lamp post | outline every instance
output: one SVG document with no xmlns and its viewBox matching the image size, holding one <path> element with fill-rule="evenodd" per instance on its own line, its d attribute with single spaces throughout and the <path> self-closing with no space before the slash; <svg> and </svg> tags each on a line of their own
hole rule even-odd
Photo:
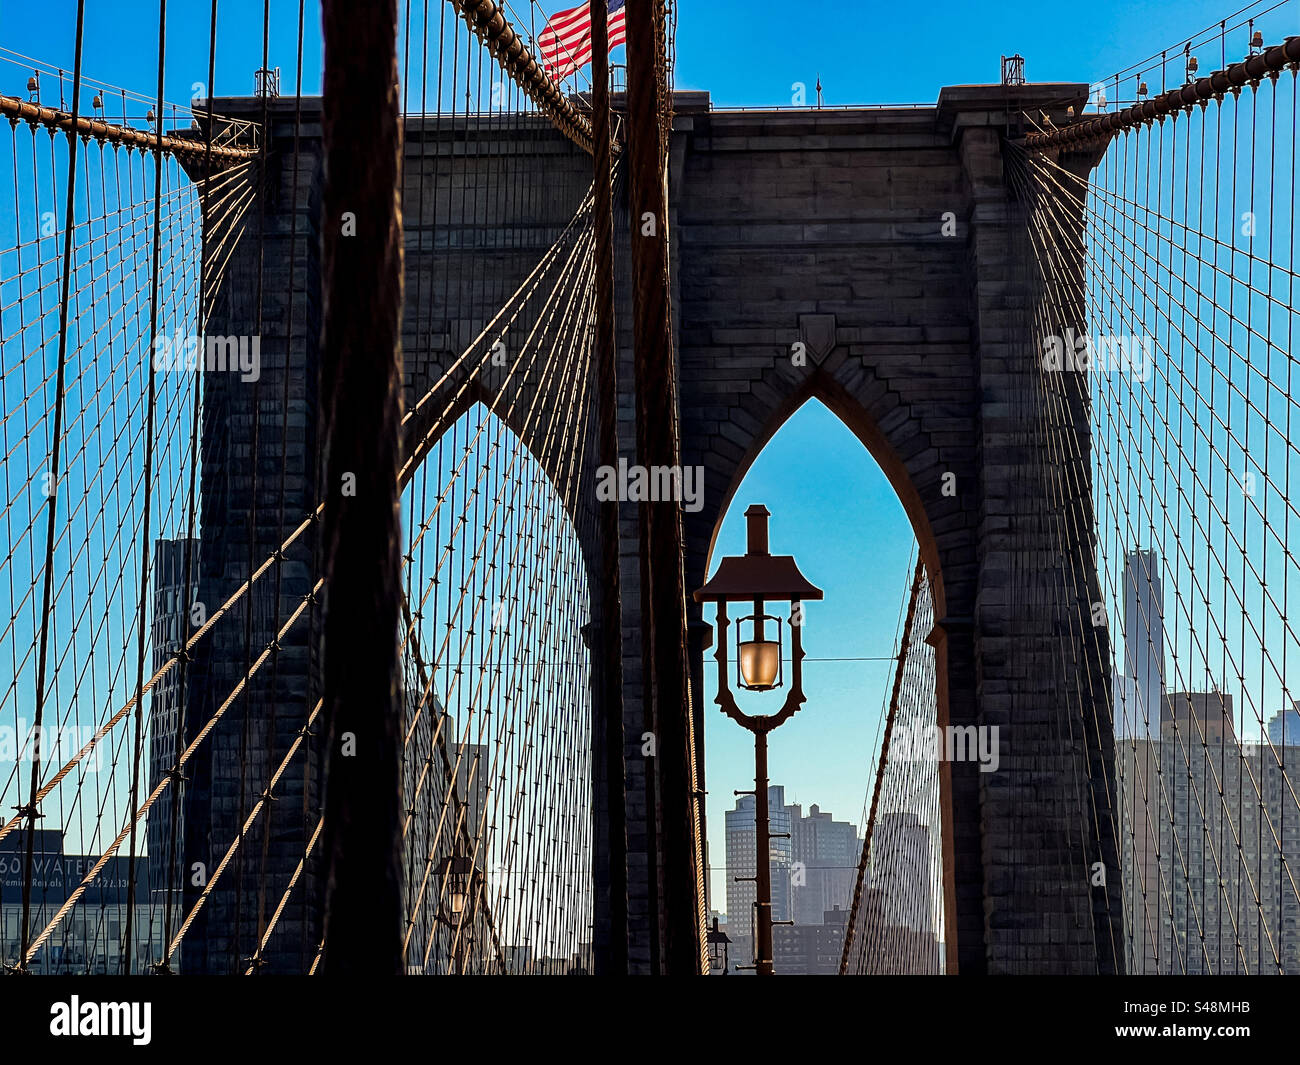
<svg viewBox="0 0 1300 1065">
<path fill-rule="evenodd" d="M 466 972 L 466 951 L 472 932 L 478 895 L 482 880 L 482 873 L 469 856 L 458 854 L 442 858 L 435 872 L 439 880 L 439 898 L 436 914 L 438 920 L 452 930 L 453 944 L 453 966 L 455 974 L 462 975 Z M 468 922 L 469 932 L 462 933 L 462 928 Z"/>
<path fill-rule="evenodd" d="M 706 937 L 710 958 L 710 969 L 723 975 L 727 975 L 729 964 L 729 945 L 731 941 L 726 932 L 721 930 L 719 926 L 719 918 L 715 916 L 713 920 L 712 928 L 707 931 Z"/>
<path fill-rule="evenodd" d="M 754 969 L 757 975 L 774 975 L 773 954 L 767 754 L 767 735 L 795 714 L 806 698 L 802 688 L 802 601 L 823 599 L 823 593 L 803 577 L 792 556 L 774 556 L 768 550 L 768 508 L 757 503 L 746 510 L 747 550 L 745 555 L 724 557 L 712 579 L 694 593 L 695 601 L 716 603 L 718 690 L 715 701 L 727 716 L 754 734 L 755 753 L 756 925 Z M 749 691 L 768 692 L 784 686 L 782 620 L 765 612 L 766 603 L 790 602 L 791 678 L 784 703 L 776 714 L 750 715 L 741 711 L 730 688 L 728 676 L 727 603 L 752 603 L 752 612 L 736 620 L 736 650 L 737 686 Z M 775 622 L 775 640 L 768 638 L 769 622 Z"/>
</svg>

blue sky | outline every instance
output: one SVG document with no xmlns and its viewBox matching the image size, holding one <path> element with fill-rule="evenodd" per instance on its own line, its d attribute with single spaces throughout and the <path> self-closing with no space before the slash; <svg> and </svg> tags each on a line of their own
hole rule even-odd
<svg viewBox="0 0 1300 1065">
<path fill-rule="evenodd" d="M 772 3 L 756 5 L 735 0 L 681 0 L 678 19 L 677 87 L 709 89 L 716 105 L 789 104 L 790 84 L 799 80 L 811 87 L 820 73 L 826 105 L 874 103 L 933 103 L 941 85 L 998 82 L 1000 55 L 1024 55 L 1028 80 L 1091 82 L 1165 49 L 1245 5 L 1202 0 L 1180 5 L 1140 0 L 1097 0 L 1085 7 L 1049 9 L 1028 0 L 933 2 L 915 6 L 883 3 L 851 3 L 811 8 Z M 729 54 L 721 42 L 734 38 L 739 46 Z"/>
<path fill-rule="evenodd" d="M 1085 8 L 1045 10 L 1039 2 L 936 2 L 915 7 L 881 3 L 846 3 L 826 8 L 801 8 L 782 3 L 753 4 L 734 0 L 680 0 L 677 19 L 677 87 L 709 90 L 715 104 L 732 106 L 789 104 L 792 83 L 803 80 L 810 90 L 820 74 L 827 105 L 934 101 L 942 85 L 998 81 L 1000 55 L 1021 53 L 1030 80 L 1092 81 L 1167 49 L 1241 7 L 1230 0 L 1194 0 L 1177 6 L 1149 0 L 1097 0 Z M 155 93 L 157 3 L 146 0 L 88 0 L 85 74 L 148 95 Z M 14 0 L 0 0 L 0 42 L 6 48 L 71 70 L 76 4 L 71 0 L 36 5 Z M 242 94 L 251 91 L 253 71 L 261 65 L 263 4 L 257 0 L 219 0 L 217 93 Z M 168 15 L 167 99 L 184 104 L 196 83 L 207 82 L 209 4 L 204 0 L 172 1 Z M 298 0 L 271 0 L 270 65 L 282 67 L 285 91 L 292 91 L 297 36 Z M 304 88 L 314 93 L 320 86 L 319 4 L 308 1 L 305 9 Z M 17 93 L 26 79 L 20 66 L 0 65 L 0 92 Z M 572 4 L 559 0 L 533 8 L 539 29 L 545 13 Z M 528 5 L 519 0 L 511 4 L 521 26 L 530 19 Z M 424 4 L 413 4 L 416 23 Z"/>
</svg>

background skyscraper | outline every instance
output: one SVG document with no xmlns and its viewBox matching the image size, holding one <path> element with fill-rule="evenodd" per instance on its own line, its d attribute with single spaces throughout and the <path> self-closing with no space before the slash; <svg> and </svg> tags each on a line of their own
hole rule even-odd
<svg viewBox="0 0 1300 1065">
<path fill-rule="evenodd" d="M 792 876 L 792 919 L 800 925 L 821 925 L 827 912 L 849 909 L 856 879 L 856 869 L 861 851 L 861 842 L 854 824 L 844 821 L 835 821 L 831 813 L 814 804 L 804 817 L 800 804 L 795 804 L 786 808 L 791 826 L 793 859 L 796 875 Z"/>
<path fill-rule="evenodd" d="M 884 903 L 884 920 L 886 925 L 922 933 L 933 932 L 932 906 L 931 845 L 929 829 L 914 812 L 896 811 L 879 815 L 876 831 L 871 870 L 871 887 L 881 890 Z"/>
<path fill-rule="evenodd" d="M 1118 698 L 1115 710 L 1115 729 L 1119 736 L 1143 739 L 1159 728 L 1164 682 L 1164 628 L 1162 583 L 1159 557 L 1154 550 L 1137 550 L 1126 554 L 1123 578 L 1124 600 L 1124 675 L 1132 681 L 1130 685 L 1119 684 L 1123 698 Z"/>
<path fill-rule="evenodd" d="M 1300 746 L 1300 713 L 1297 709 L 1298 702 L 1293 701 L 1292 708 L 1285 710 L 1280 710 L 1267 722 L 1267 733 L 1270 741 L 1274 747 L 1291 746 Z"/>
</svg>

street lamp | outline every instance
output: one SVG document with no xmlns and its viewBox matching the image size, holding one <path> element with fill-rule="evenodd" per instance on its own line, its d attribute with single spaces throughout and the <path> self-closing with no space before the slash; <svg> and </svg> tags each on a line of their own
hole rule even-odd
<svg viewBox="0 0 1300 1065">
<path fill-rule="evenodd" d="M 723 975 L 727 975 L 729 963 L 729 949 L 730 937 L 719 928 L 719 918 L 714 916 L 712 928 L 708 930 L 706 936 L 710 957 L 710 970 L 718 971 Z"/>
<path fill-rule="evenodd" d="M 438 879 L 439 897 L 436 913 L 437 919 L 451 929 L 453 934 L 454 970 L 457 974 L 465 974 L 465 953 L 472 930 L 477 900 L 482 881 L 482 873 L 469 856 L 458 854 L 445 857 L 440 861 L 435 872 Z M 467 923 L 469 929 L 462 933 L 462 929 Z"/>
<path fill-rule="evenodd" d="M 802 687 L 802 601 L 823 599 L 823 593 L 801 574 L 792 556 L 774 556 L 768 550 L 768 508 L 755 504 L 746 509 L 747 554 L 723 558 L 712 579 L 694 593 L 695 601 L 716 603 L 718 690 L 715 701 L 726 715 L 754 734 L 755 750 L 756 905 L 755 970 L 757 975 L 773 975 L 770 848 L 767 765 L 767 734 L 789 720 L 806 699 Z M 741 711 L 728 684 L 728 603 L 752 604 L 751 612 L 736 621 L 737 687 L 756 692 L 768 692 L 784 686 L 782 621 L 764 611 L 766 603 L 790 602 L 791 679 L 783 705 L 775 715 L 750 715 Z M 775 622 L 775 639 L 769 638 L 769 622 Z"/>
</svg>

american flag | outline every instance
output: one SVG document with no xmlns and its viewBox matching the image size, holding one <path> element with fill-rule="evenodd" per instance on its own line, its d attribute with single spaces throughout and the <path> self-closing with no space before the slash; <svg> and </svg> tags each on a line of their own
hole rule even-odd
<svg viewBox="0 0 1300 1065">
<path fill-rule="evenodd" d="M 576 73 L 590 60 L 592 52 L 590 4 L 584 4 L 578 7 L 559 12 L 552 16 L 538 38 L 538 44 L 546 71 L 555 81 L 560 81 Z M 608 0 L 608 41 L 610 49 L 626 41 L 624 0 Z"/>
</svg>

